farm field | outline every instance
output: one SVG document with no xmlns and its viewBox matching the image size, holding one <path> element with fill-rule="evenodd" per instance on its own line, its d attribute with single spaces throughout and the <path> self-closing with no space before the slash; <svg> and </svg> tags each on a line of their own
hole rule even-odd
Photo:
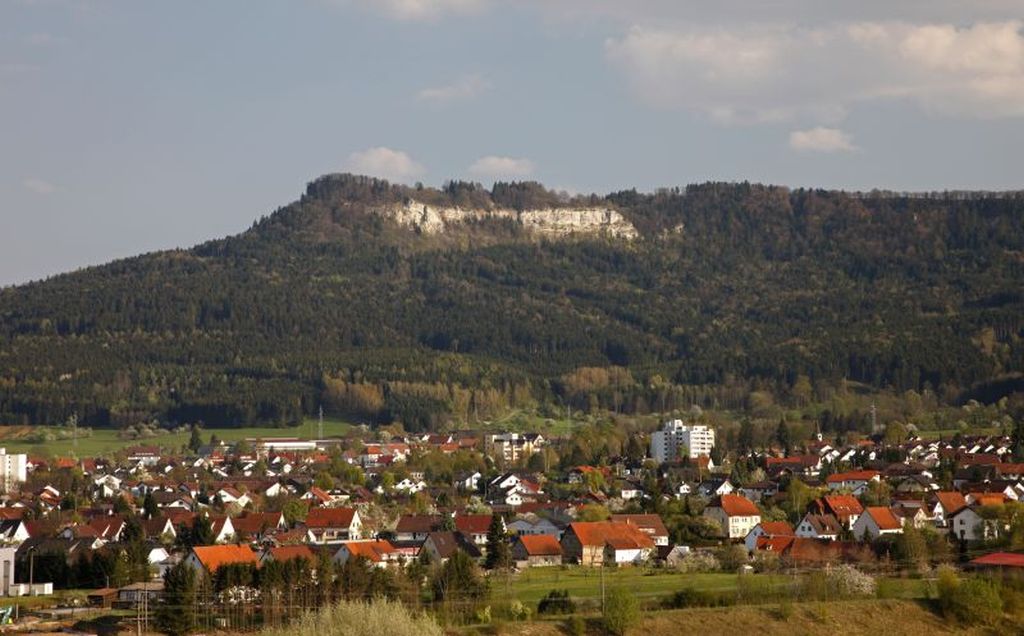
<svg viewBox="0 0 1024 636">
<path fill-rule="evenodd" d="M 31 441 L 30 437 L 35 431 L 34 427 L 20 426 L 0 427 L 0 446 L 11 452 L 60 456 L 75 456 L 84 457 L 114 453 L 122 449 L 139 445 L 154 445 L 164 449 L 178 450 L 189 442 L 190 433 L 165 433 L 151 437 L 132 439 L 123 439 L 118 436 L 118 431 L 111 429 L 93 429 L 88 436 L 78 438 L 76 442 L 68 438 L 46 442 Z M 231 442 L 246 438 L 273 437 L 297 437 L 301 439 L 311 439 L 317 435 L 317 420 L 308 420 L 299 426 L 282 428 L 272 427 L 256 427 L 213 429 L 203 429 L 200 434 L 205 443 L 213 434 L 222 440 Z M 353 428 L 351 424 L 338 420 L 324 420 L 324 437 L 334 437 L 343 435 Z"/>
</svg>

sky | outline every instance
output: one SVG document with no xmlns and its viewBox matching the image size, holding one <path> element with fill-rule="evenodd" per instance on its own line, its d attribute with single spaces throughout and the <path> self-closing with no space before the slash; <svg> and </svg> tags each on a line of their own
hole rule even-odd
<svg viewBox="0 0 1024 636">
<path fill-rule="evenodd" d="M 148 251 L 180 247 L 243 231 L 256 219 L 297 198 L 307 182 L 325 173 L 347 171 L 436 185 L 454 177 L 479 181 L 529 179 L 572 192 L 606 192 L 721 180 L 865 190 L 1021 189 L 1024 185 L 1024 0 L 861 0 L 857 3 L 804 0 L 238 0 L 156 2 L 141 0 L 0 0 L 0 285 L 17 284 Z"/>
</svg>

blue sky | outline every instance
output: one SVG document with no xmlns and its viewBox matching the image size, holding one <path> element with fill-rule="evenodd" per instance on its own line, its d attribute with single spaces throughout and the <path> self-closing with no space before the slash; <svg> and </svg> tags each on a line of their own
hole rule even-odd
<svg viewBox="0 0 1024 636">
<path fill-rule="evenodd" d="M 480 180 L 531 178 L 566 190 L 603 192 L 628 187 L 647 189 L 715 179 L 858 189 L 1015 189 L 1023 186 L 1020 156 L 1024 133 L 1024 11 L 1020 0 L 916 0 L 833 3 L 816 0 L 631 0 L 239 0 L 159 2 L 99 0 L 0 0 L 0 285 L 17 283 L 150 250 L 184 246 L 244 230 L 253 220 L 296 198 L 307 181 L 323 173 L 347 170 L 436 185 L 452 177 Z"/>
</svg>

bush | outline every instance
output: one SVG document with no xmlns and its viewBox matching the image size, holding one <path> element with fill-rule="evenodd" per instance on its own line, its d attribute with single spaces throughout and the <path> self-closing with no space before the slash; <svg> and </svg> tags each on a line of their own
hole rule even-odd
<svg viewBox="0 0 1024 636">
<path fill-rule="evenodd" d="M 710 551 L 695 551 L 683 559 L 680 560 L 676 566 L 676 570 L 683 573 L 693 573 L 714 572 L 720 570 L 721 566 L 717 558 Z"/>
<path fill-rule="evenodd" d="M 939 605 L 945 617 L 967 625 L 974 623 L 992 625 L 1001 617 L 1003 610 L 1003 602 L 1000 592 L 1000 586 L 996 581 L 975 577 L 961 579 L 953 569 L 944 567 L 940 569 L 937 584 Z"/>
<path fill-rule="evenodd" d="M 616 636 L 624 636 L 628 630 L 639 622 L 640 616 L 640 609 L 638 599 L 626 590 L 617 588 L 611 591 L 606 600 L 602 618 L 605 629 L 610 633 Z"/>
<path fill-rule="evenodd" d="M 552 590 L 539 602 L 537 612 L 540 615 L 548 615 L 571 614 L 576 612 L 576 604 L 571 600 L 568 590 Z"/>
<path fill-rule="evenodd" d="M 667 608 L 676 609 L 681 609 L 691 607 L 723 607 L 735 604 L 735 595 L 727 593 L 717 593 L 699 590 L 692 588 L 683 588 L 672 595 L 665 600 L 664 604 Z"/>
<path fill-rule="evenodd" d="M 376 600 L 371 602 L 344 601 L 315 612 L 307 613 L 292 624 L 262 630 L 258 636 L 378 636 L 383 633 L 392 636 L 442 636 L 442 629 L 433 618 L 425 615 L 415 615 L 399 602 L 384 600 Z"/>
<path fill-rule="evenodd" d="M 583 617 L 574 614 L 567 622 L 567 630 L 570 636 L 583 636 L 586 632 L 586 623 Z"/>
<path fill-rule="evenodd" d="M 858 570 L 850 565 L 842 565 L 835 567 L 830 567 L 825 570 L 812 573 L 806 578 L 803 588 L 803 595 L 813 599 L 826 600 L 839 600 L 872 596 L 876 594 L 876 582 L 873 577 Z"/>
<path fill-rule="evenodd" d="M 721 548 L 716 555 L 722 570 L 726 572 L 735 573 L 740 567 L 749 563 L 749 555 L 744 545 L 738 544 L 733 544 Z"/>
</svg>

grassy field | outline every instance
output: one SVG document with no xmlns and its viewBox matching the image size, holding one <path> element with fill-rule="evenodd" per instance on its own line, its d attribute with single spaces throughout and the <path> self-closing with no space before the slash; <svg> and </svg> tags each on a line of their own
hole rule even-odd
<svg viewBox="0 0 1024 636">
<path fill-rule="evenodd" d="M 1004 624 L 997 630 L 986 628 L 964 628 L 944 620 L 923 601 L 893 600 L 850 601 L 794 603 L 790 605 L 745 606 L 648 612 L 642 618 L 640 624 L 629 631 L 630 635 L 690 633 L 708 635 L 756 634 L 760 636 L 797 636 L 823 634 L 841 634 L 845 636 L 930 636 L 936 634 L 965 634 L 969 635 L 1021 633 L 1022 625 L 1018 622 Z M 519 623 L 504 623 L 502 633 L 514 636 L 553 636 L 566 634 L 564 620 L 538 620 Z M 597 617 L 589 617 L 586 626 L 586 634 L 603 634 Z M 464 634 L 483 633 L 478 628 L 466 628 Z"/>
<path fill-rule="evenodd" d="M 506 580 L 501 574 L 491 580 L 492 595 L 517 599 L 530 607 L 536 607 L 537 602 L 553 589 L 567 589 L 572 598 L 579 601 L 595 601 L 601 598 L 601 571 L 584 568 L 565 569 L 554 567 L 528 569 Z M 686 573 L 638 568 L 605 570 L 604 582 L 606 589 L 625 588 L 642 599 L 651 600 L 670 595 L 686 587 L 709 592 L 731 592 L 737 590 L 739 583 L 738 575 L 725 573 Z M 902 599 L 920 599 L 927 597 L 927 584 L 924 580 L 889 578 L 883 582 L 887 596 Z M 785 574 L 767 575 L 748 575 L 752 582 L 773 587 L 791 586 L 799 582 L 799 577 Z"/>
<path fill-rule="evenodd" d="M 510 596 L 532 607 L 552 589 L 567 589 L 572 598 L 578 600 L 595 600 L 601 597 L 601 575 L 598 569 L 579 568 L 565 569 L 554 567 L 550 568 L 532 568 L 512 577 L 508 583 L 499 575 L 492 580 L 492 592 L 497 595 L 503 595 L 508 591 Z M 640 568 L 625 568 L 617 570 L 605 570 L 604 583 L 607 590 L 616 587 L 628 589 L 638 597 L 651 598 L 669 595 L 681 589 L 689 587 L 705 591 L 723 592 L 736 590 L 738 578 L 736 574 L 712 573 L 681 574 L 673 572 L 651 571 Z M 777 577 L 779 584 L 792 583 L 792 577 Z M 751 575 L 760 580 L 764 575 Z"/>
<path fill-rule="evenodd" d="M 0 427 L 0 447 L 5 447 L 8 452 L 20 452 L 45 455 L 89 457 L 113 453 L 121 449 L 138 445 L 155 445 L 165 449 L 179 449 L 188 443 L 190 433 L 167 433 L 156 436 L 137 439 L 120 439 L 116 430 L 94 428 L 89 436 L 78 438 L 77 443 L 70 439 L 47 442 L 33 442 L 26 439 L 33 431 L 31 426 Z M 317 420 L 307 420 L 302 426 L 284 428 L 258 427 L 219 429 L 204 429 L 201 435 L 205 443 L 212 434 L 223 440 L 230 442 L 246 438 L 271 437 L 297 437 L 303 439 L 313 439 L 317 432 Z M 351 425 L 341 420 L 324 420 L 324 437 L 343 436 L 351 429 Z"/>
</svg>

